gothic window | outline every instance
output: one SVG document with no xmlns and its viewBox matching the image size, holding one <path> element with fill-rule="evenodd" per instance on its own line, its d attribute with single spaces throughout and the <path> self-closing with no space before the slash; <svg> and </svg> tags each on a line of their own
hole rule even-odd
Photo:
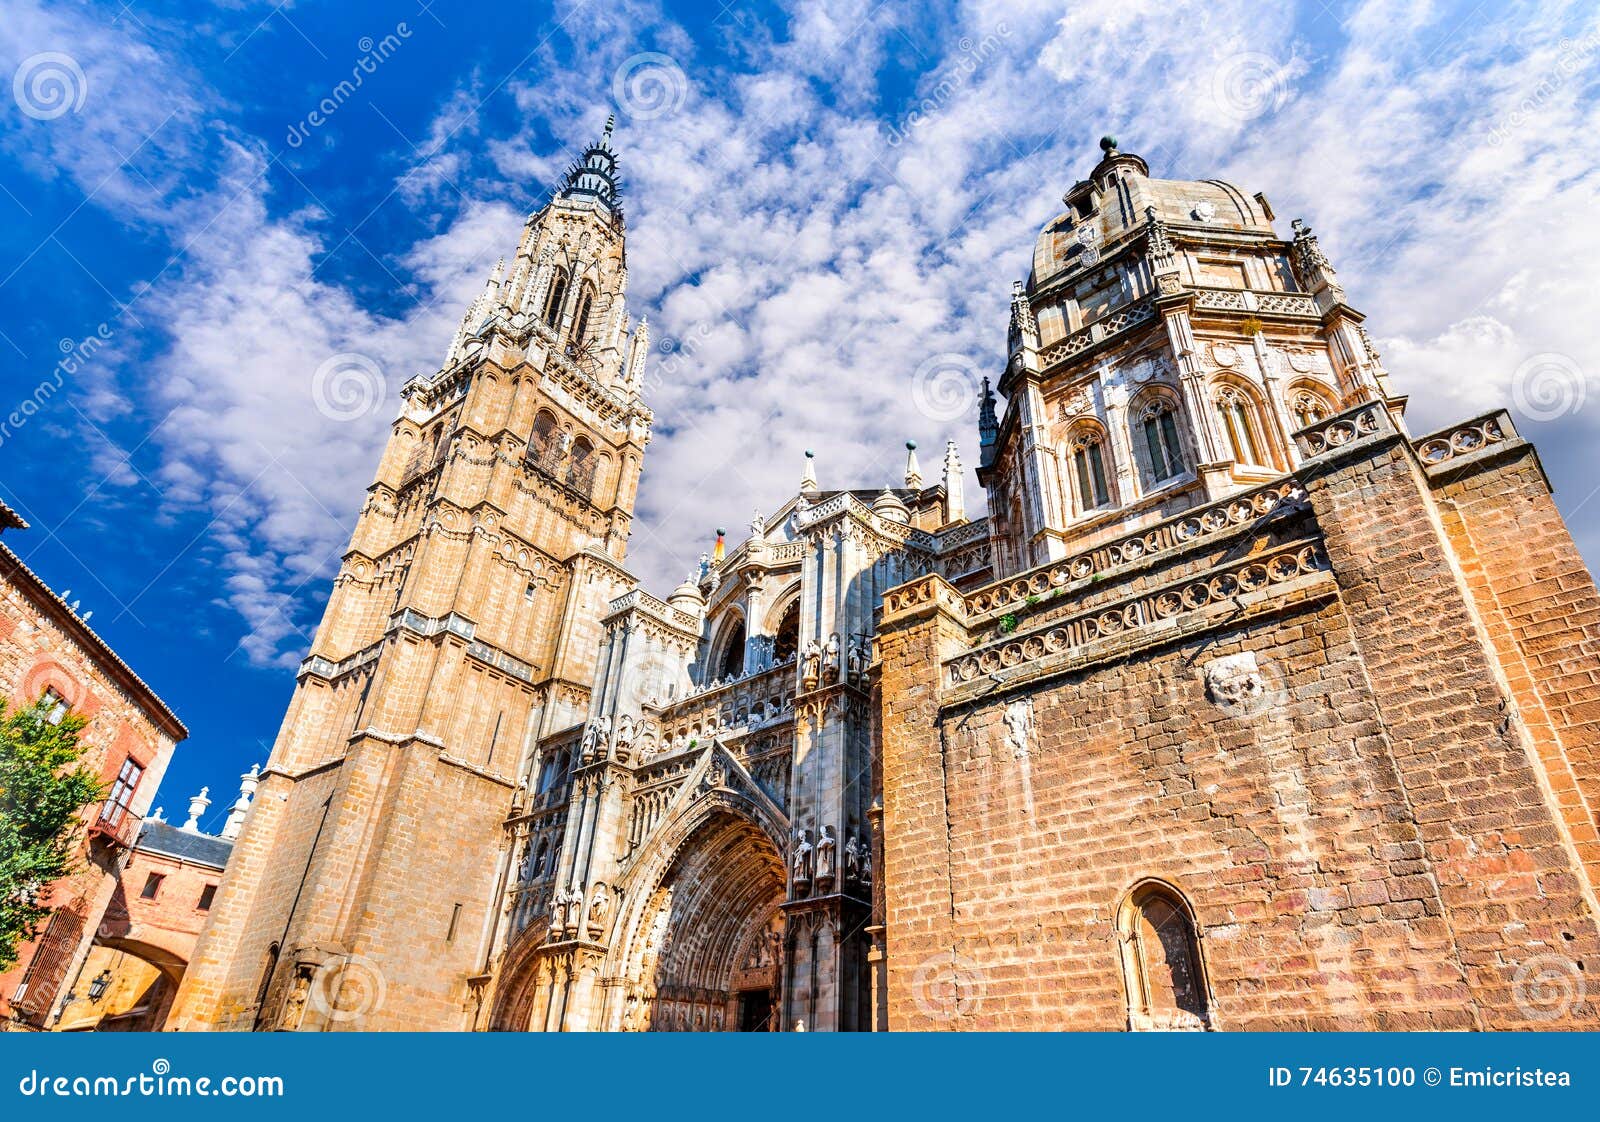
<svg viewBox="0 0 1600 1122">
<path fill-rule="evenodd" d="M 1151 483 L 1160 483 L 1178 476 L 1187 470 L 1183 451 L 1177 428 L 1174 405 L 1169 399 L 1158 397 L 1150 402 L 1141 412 L 1141 429 L 1148 457 Z"/>
<path fill-rule="evenodd" d="M 529 458 L 537 463 L 550 464 L 556 457 L 559 437 L 556 420 L 549 412 L 542 411 L 536 416 L 529 443 Z"/>
<path fill-rule="evenodd" d="M 1255 404 L 1242 389 L 1232 386 L 1224 386 L 1217 393 L 1214 400 L 1221 429 L 1227 437 L 1236 461 L 1242 464 L 1261 465 L 1265 463 L 1259 416 Z"/>
<path fill-rule="evenodd" d="M 1084 430 L 1073 437 L 1070 443 L 1072 471 L 1081 514 L 1110 505 L 1104 435 L 1098 430 Z"/>
<path fill-rule="evenodd" d="M 551 280 L 544 311 L 544 320 L 552 327 L 559 329 L 562 311 L 565 301 L 568 285 L 568 275 L 565 269 L 557 268 Z"/>
<path fill-rule="evenodd" d="M 594 287 L 586 281 L 581 286 L 568 345 L 568 350 L 581 350 L 585 344 L 590 316 L 595 298 Z"/>
<path fill-rule="evenodd" d="M 774 660 L 781 663 L 794 658 L 798 648 L 799 608 L 799 597 L 795 597 L 785 609 L 780 619 L 774 644 Z"/>
<path fill-rule="evenodd" d="M 272 942 L 265 952 L 262 972 L 256 996 L 256 1011 L 255 1026 L 259 1028 L 270 985 L 280 951 L 280 945 L 276 942 Z"/>
<path fill-rule="evenodd" d="M 1291 401 L 1291 411 L 1295 419 L 1297 429 L 1303 429 L 1324 420 L 1333 414 L 1334 410 L 1330 401 L 1323 394 L 1307 387 L 1299 387 L 1293 393 Z"/>
<path fill-rule="evenodd" d="M 736 626 L 726 628 L 723 639 L 714 656 L 711 668 L 713 679 L 726 680 L 739 677 L 743 672 L 746 641 L 746 629 L 741 619 Z"/>
<path fill-rule="evenodd" d="M 1207 989 L 1196 927 L 1186 900 L 1169 885 L 1150 880 L 1136 887 L 1125 900 L 1118 917 L 1118 932 L 1122 952 L 1131 1027 L 1135 1029 L 1202 1030 L 1210 1027 Z"/>
<path fill-rule="evenodd" d="M 531 875 L 531 879 L 538 879 L 544 874 L 548 858 L 548 838 L 540 840 L 536 853 Z"/>
<path fill-rule="evenodd" d="M 593 445 L 584 437 L 579 437 L 574 442 L 571 449 L 571 458 L 567 473 L 567 483 L 585 496 L 590 495 L 594 479 L 595 459 Z"/>
</svg>

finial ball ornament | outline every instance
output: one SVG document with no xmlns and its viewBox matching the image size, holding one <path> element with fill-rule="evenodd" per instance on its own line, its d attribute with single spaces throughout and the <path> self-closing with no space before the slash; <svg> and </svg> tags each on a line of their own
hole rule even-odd
<svg viewBox="0 0 1600 1122">
<path fill-rule="evenodd" d="M 913 440 L 909 440 L 904 443 L 908 451 L 914 451 L 917 447 L 917 443 Z"/>
<path fill-rule="evenodd" d="M 1110 135 L 1104 135 L 1099 142 L 1099 146 L 1103 152 L 1108 155 L 1117 148 L 1117 142 L 1115 137 Z"/>
</svg>

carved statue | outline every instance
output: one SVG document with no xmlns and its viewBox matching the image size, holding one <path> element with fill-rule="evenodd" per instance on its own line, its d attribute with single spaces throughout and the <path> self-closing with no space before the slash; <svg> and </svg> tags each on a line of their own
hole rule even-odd
<svg viewBox="0 0 1600 1122">
<path fill-rule="evenodd" d="M 820 882 L 831 882 L 834 877 L 834 866 L 836 843 L 833 826 L 825 825 L 821 827 L 821 835 L 815 847 L 816 879 Z"/>
<path fill-rule="evenodd" d="M 837 681 L 840 667 L 840 648 L 838 635 L 835 633 L 830 636 L 823 655 L 823 676 L 827 682 Z"/>
<path fill-rule="evenodd" d="M 796 883 L 810 883 L 812 871 L 813 849 L 809 839 L 809 830 L 799 828 L 796 832 L 792 861 L 793 869 L 793 878 Z"/>
<path fill-rule="evenodd" d="M 626 763 L 632 754 L 631 749 L 635 734 L 635 725 L 633 719 L 625 713 L 617 718 L 613 740 L 618 760 Z"/>
<path fill-rule="evenodd" d="M 590 936 L 597 939 L 603 932 L 610 905 L 609 892 L 603 883 L 596 883 L 589 901 L 587 925 Z"/>
<path fill-rule="evenodd" d="M 857 882 L 861 881 L 861 861 L 864 848 L 858 840 L 855 834 L 851 833 L 847 837 L 844 849 L 845 880 Z"/>
<path fill-rule="evenodd" d="M 859 684 L 863 677 L 868 661 L 868 656 L 865 643 L 858 640 L 851 643 L 849 648 L 847 666 L 849 681 L 853 684 Z"/>
<path fill-rule="evenodd" d="M 593 760 L 602 755 L 605 747 L 609 740 L 610 726 L 609 720 L 602 716 L 591 722 L 585 730 L 581 751 L 581 758 L 586 762 Z"/>
<path fill-rule="evenodd" d="M 1203 666 L 1207 691 L 1212 701 L 1226 711 L 1249 713 L 1261 706 L 1266 699 L 1267 687 L 1254 651 L 1216 658 Z"/>
<path fill-rule="evenodd" d="M 308 965 L 303 965 L 297 969 L 290 992 L 287 996 L 278 1027 L 283 1030 L 294 1030 L 299 1028 L 304 1017 L 305 1008 L 309 995 L 314 969 Z"/>
<path fill-rule="evenodd" d="M 1007 731 L 1006 738 L 1013 751 L 1014 757 L 1020 759 L 1028 755 L 1032 716 L 1031 708 L 1026 700 L 1014 702 L 1007 707 L 1003 719 Z"/>
<path fill-rule="evenodd" d="M 803 653 L 803 664 L 802 677 L 803 685 L 808 689 L 815 688 L 820 681 L 820 677 L 823 652 L 821 646 L 813 639 L 807 643 Z"/>
<path fill-rule="evenodd" d="M 749 525 L 751 539 L 759 539 L 765 536 L 765 519 L 757 508 Z"/>
</svg>

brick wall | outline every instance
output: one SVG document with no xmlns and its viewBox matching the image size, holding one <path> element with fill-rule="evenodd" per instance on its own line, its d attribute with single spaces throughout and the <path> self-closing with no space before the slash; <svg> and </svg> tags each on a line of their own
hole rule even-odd
<svg viewBox="0 0 1600 1122">
<path fill-rule="evenodd" d="M 887 1010 L 891 1029 L 1122 1029 L 1131 1025 L 1125 900 L 1134 886 L 1154 881 L 1171 887 L 1191 911 L 1211 1027 L 1233 1029 L 1595 1027 L 1594 997 L 1577 998 L 1600 959 L 1595 910 L 1535 735 L 1506 703 L 1511 687 L 1473 587 L 1514 585 L 1510 545 L 1497 567 L 1462 563 L 1452 543 L 1467 519 L 1436 508 L 1422 464 L 1383 414 L 1366 437 L 1307 462 L 1301 532 L 1319 533 L 1320 570 L 1247 595 L 1242 580 L 1224 600 L 1188 603 L 1169 618 L 1132 615 L 1134 630 L 1085 642 L 1049 661 L 1040 638 L 1082 604 L 1117 605 L 1133 592 L 1210 578 L 1199 559 L 1264 554 L 1284 532 L 1246 534 L 1232 551 L 1191 546 L 1104 574 L 1067 597 L 1015 608 L 1017 641 L 989 674 L 963 680 L 938 663 L 1006 640 L 953 589 L 934 578 L 891 593 L 880 632 Z M 1513 523 L 1545 529 L 1531 566 L 1551 592 L 1577 585 L 1565 537 L 1534 501 Z M 1482 510 L 1468 512 L 1479 537 L 1493 520 L 1493 485 L 1485 485 Z M 1595 622 L 1586 601 L 1560 601 L 1579 631 Z M 1556 680 L 1543 668 L 1532 672 L 1543 698 Z M 1565 700 L 1589 680 L 1561 678 Z"/>
</svg>

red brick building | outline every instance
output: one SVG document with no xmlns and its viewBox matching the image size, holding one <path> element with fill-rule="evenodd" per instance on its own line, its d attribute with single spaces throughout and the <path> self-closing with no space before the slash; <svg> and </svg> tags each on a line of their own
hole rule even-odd
<svg viewBox="0 0 1600 1122">
<path fill-rule="evenodd" d="M 208 835 L 189 825 L 178 827 L 154 818 L 146 821 L 105 912 L 93 946 L 53 1028 L 58 1031 L 160 1031 L 215 898 L 234 841 L 229 837 Z"/>
<path fill-rule="evenodd" d="M 66 986 L 82 966 L 176 744 L 188 733 L 171 710 L 62 597 L 57 595 L 4 544 L 0 544 L 0 693 L 12 707 L 30 705 L 44 697 L 53 700 L 56 714 L 76 713 L 89 719 L 81 738 L 85 747 L 84 764 L 102 778 L 107 796 L 85 812 L 77 872 L 50 888 L 47 901 L 55 911 L 36 941 L 23 947 L 17 966 L 0 977 L 0 1026 L 27 1029 L 48 1028 Z M 25 520 L 0 504 L 0 531 L 26 529 Z"/>
</svg>

